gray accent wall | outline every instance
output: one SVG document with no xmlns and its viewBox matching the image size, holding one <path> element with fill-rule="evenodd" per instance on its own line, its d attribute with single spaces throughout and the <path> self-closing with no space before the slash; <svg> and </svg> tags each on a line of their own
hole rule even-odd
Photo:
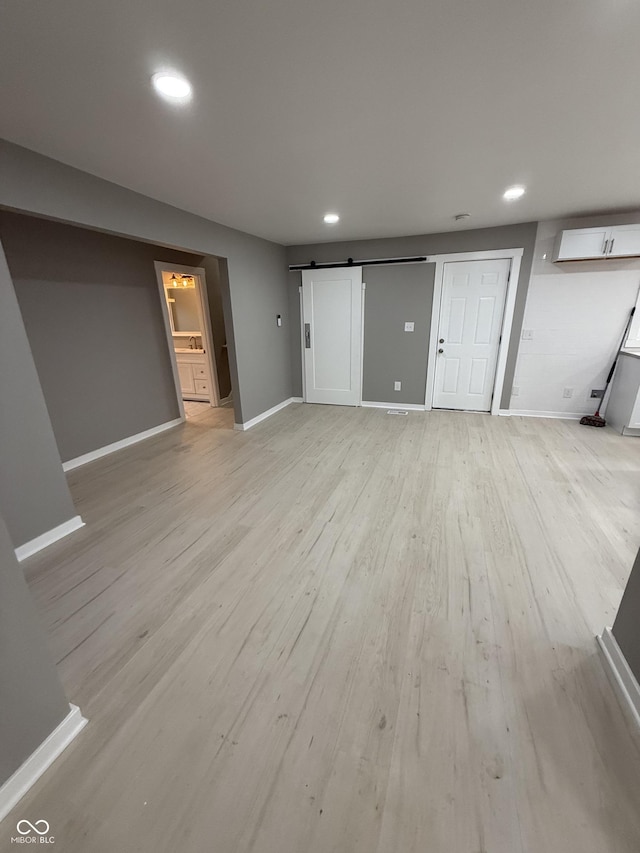
<svg viewBox="0 0 640 853">
<path fill-rule="evenodd" d="M 386 258 L 519 248 L 524 248 L 508 353 L 501 408 L 509 408 L 511 393 L 537 229 L 535 222 L 493 228 L 461 230 L 437 234 L 347 242 L 339 242 L 292 246 L 287 248 L 287 264 L 299 264 L 311 262 L 336 262 L 348 259 Z M 302 396 L 302 372 L 300 338 L 300 320 L 298 286 L 301 280 L 301 273 L 289 273 L 290 305 L 292 324 L 290 345 L 293 375 L 293 394 Z M 368 341 L 370 363 L 384 364 L 389 356 L 385 334 L 378 339 Z M 407 352 L 403 368 L 406 374 L 411 376 L 422 369 L 416 351 Z M 398 285 L 406 300 L 408 287 L 399 276 L 400 265 L 381 268 L 389 271 L 387 279 L 389 287 L 393 287 L 394 276 L 397 276 Z M 368 314 L 372 309 L 365 298 L 365 348 Z M 368 283 L 373 267 L 363 269 L 363 278 Z M 379 401 L 391 402 L 385 394 Z M 412 287 L 417 291 L 421 285 L 416 282 Z M 363 399 L 376 400 L 364 395 Z M 419 402 L 424 403 L 424 394 Z M 411 304 L 416 294 L 407 304 Z M 426 334 L 428 344 L 428 328 Z M 407 400 L 397 402 L 412 402 Z"/>
<path fill-rule="evenodd" d="M 435 264 L 413 264 L 412 265 L 371 267 L 363 269 L 363 278 L 366 282 L 365 301 L 363 369 L 363 400 L 404 404 L 424 404 L 428 354 L 428 341 L 432 307 Z M 415 322 L 414 332 L 404 332 L 404 321 Z M 395 381 L 401 381 L 401 391 L 393 391 Z"/>
<path fill-rule="evenodd" d="M 236 421 L 245 422 L 291 397 L 290 338 L 285 248 L 276 244 L 227 227 L 133 191 L 0 139 L 0 206 L 14 210 L 82 226 L 201 255 L 212 255 L 226 260 L 220 284 L 229 291 L 223 296 Z M 277 327 L 276 314 L 282 315 L 284 325 Z"/>
<path fill-rule="evenodd" d="M 229 344 L 227 340 L 227 331 L 224 312 L 222 278 L 219 259 L 209 256 L 201 259 L 198 264 L 205 269 L 205 276 L 210 317 L 215 355 L 216 369 L 220 398 L 227 398 L 232 390 L 229 355 Z"/>
<path fill-rule="evenodd" d="M 637 680 L 640 682 L 640 551 L 639 551 L 632 569 L 612 631 L 615 638 Z"/>
<path fill-rule="evenodd" d="M 0 515 L 0 787 L 7 780 L 63 720 L 69 712 L 69 707 L 57 674 L 36 609 L 27 587 L 23 573 L 16 560 L 11 539 L 4 521 Z"/>
<path fill-rule="evenodd" d="M 76 515 L 62 467 L 47 408 L 3 250 L 0 244 L 0 395 L 0 513 L 5 519 L 14 548 L 59 525 Z"/>
<path fill-rule="evenodd" d="M 66 461 L 180 417 L 154 265 L 154 260 L 193 266 L 196 256 L 33 217 L 0 211 L 0 234 L 62 461 Z"/>
</svg>

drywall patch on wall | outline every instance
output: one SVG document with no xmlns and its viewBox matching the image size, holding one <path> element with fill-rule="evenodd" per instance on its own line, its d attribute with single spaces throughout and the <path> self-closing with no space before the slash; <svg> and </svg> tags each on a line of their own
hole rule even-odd
<svg viewBox="0 0 640 853">
<path fill-rule="evenodd" d="M 565 412 L 569 414 L 579 414 L 596 407 L 598 401 L 590 398 L 591 389 L 604 388 L 604 383 L 630 311 L 635 304 L 640 284 L 640 259 L 553 264 L 550 260 L 557 232 L 569 228 L 606 224 L 621 217 L 601 217 L 596 219 L 548 221 L 539 224 L 513 385 L 519 393 L 511 398 L 511 407 L 520 410 Z M 632 221 L 634 217 L 629 214 L 624 221 Z"/>
</svg>

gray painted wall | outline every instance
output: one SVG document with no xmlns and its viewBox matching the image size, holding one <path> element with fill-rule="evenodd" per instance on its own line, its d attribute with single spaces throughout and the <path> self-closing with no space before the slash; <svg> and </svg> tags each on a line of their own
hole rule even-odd
<svg viewBox="0 0 640 853">
<path fill-rule="evenodd" d="M 0 362 L 0 512 L 4 517 L 15 548 L 70 519 L 76 514 L 62 469 L 60 458 L 47 409 L 3 250 L 0 243 Z"/>
<path fill-rule="evenodd" d="M 423 404 L 425 395 L 429 330 L 432 306 L 435 264 L 418 264 L 416 265 L 373 267 L 363 270 L 363 277 L 366 283 L 365 302 L 363 375 L 363 400 L 390 402 L 401 404 Z M 404 321 L 413 321 L 416 329 L 411 333 L 404 332 Z M 396 379 L 403 384 L 399 392 L 393 390 Z"/>
<path fill-rule="evenodd" d="M 66 461 L 179 417 L 179 413 L 153 260 L 192 266 L 198 257 L 51 221 L 0 211 L 0 234 L 62 461 Z"/>
<path fill-rule="evenodd" d="M 613 628 L 613 633 L 627 661 L 637 680 L 640 681 L 640 550 L 634 564 Z"/>
<path fill-rule="evenodd" d="M 204 267 L 214 348 L 219 391 L 221 399 L 227 397 L 230 393 L 232 388 L 226 326 L 224 314 L 223 293 L 220 268 L 220 264 L 217 258 L 209 256 L 201 259 L 197 266 Z"/>
<path fill-rule="evenodd" d="M 398 238 L 292 246 L 287 248 L 287 263 L 324 262 L 340 261 L 351 257 L 355 259 L 427 255 L 514 248 L 524 248 L 514 315 L 511 339 L 509 345 L 501 408 L 509 408 L 511 392 L 533 255 L 537 226 L 536 222 L 516 225 Z M 300 340 L 300 320 L 298 286 L 301 279 L 300 273 L 289 273 L 289 282 L 292 325 L 290 346 L 293 371 L 293 395 L 302 395 L 302 374 Z M 369 359 L 382 364 L 387 356 L 385 338 L 381 338 L 380 343 L 370 342 Z M 422 369 L 415 351 L 406 353 L 407 361 L 401 366 L 407 374 L 412 376 Z M 387 267 L 389 285 L 393 286 L 394 274 L 402 267 Z M 365 298 L 365 336 L 370 306 Z M 372 268 L 365 268 L 363 278 L 368 282 Z M 406 297 L 408 287 L 400 284 L 401 278 L 398 272 L 398 282 Z M 388 396 L 382 396 L 379 401 L 391 401 Z M 407 309 L 414 302 L 412 297 L 407 304 Z M 379 345 L 380 353 L 372 352 Z M 376 400 L 365 395 L 364 399 Z M 407 399 L 397 402 L 412 402 Z M 419 402 L 424 402 L 424 395 Z"/>
<path fill-rule="evenodd" d="M 15 558 L 12 542 L 4 521 L 0 516 L 0 787 L 69 713 L 69 708 L 44 636 L 40 621 L 26 584 L 23 573 Z"/>
<path fill-rule="evenodd" d="M 68 166 L 0 139 L 0 206 L 174 248 L 225 259 L 221 276 L 236 421 L 247 421 L 291 396 L 290 338 L 286 273 L 286 252 L 282 246 L 215 223 Z M 276 325 L 276 314 L 283 316 L 282 328 Z"/>
</svg>

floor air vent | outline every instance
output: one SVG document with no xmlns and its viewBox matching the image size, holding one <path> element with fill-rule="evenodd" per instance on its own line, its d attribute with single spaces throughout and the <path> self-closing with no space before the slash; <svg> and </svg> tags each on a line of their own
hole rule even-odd
<svg viewBox="0 0 640 853">
<path fill-rule="evenodd" d="M 408 411 L 407 410 L 399 409 L 389 409 L 386 414 L 393 415 L 408 415 Z"/>
</svg>

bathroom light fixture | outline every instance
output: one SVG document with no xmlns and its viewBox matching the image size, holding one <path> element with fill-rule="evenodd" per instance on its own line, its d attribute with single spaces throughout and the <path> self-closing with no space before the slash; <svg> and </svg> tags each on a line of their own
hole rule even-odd
<svg viewBox="0 0 640 853">
<path fill-rule="evenodd" d="M 525 193 L 525 186 L 516 185 L 511 187 L 510 187 L 504 192 L 503 197 L 504 199 L 509 201 L 516 200 L 522 197 Z"/>
<path fill-rule="evenodd" d="M 340 219 L 339 215 L 335 213 L 326 213 L 323 218 L 326 224 L 336 224 Z"/>
<path fill-rule="evenodd" d="M 195 288 L 195 280 L 192 275 L 182 274 L 178 277 L 174 272 L 170 278 L 169 283 L 167 286 L 171 288 Z"/>
<path fill-rule="evenodd" d="M 185 78 L 175 73 L 163 72 L 157 72 L 152 77 L 152 83 L 156 92 L 168 101 L 176 103 L 184 103 L 190 100 L 192 96 L 192 87 L 189 81 Z"/>
</svg>

